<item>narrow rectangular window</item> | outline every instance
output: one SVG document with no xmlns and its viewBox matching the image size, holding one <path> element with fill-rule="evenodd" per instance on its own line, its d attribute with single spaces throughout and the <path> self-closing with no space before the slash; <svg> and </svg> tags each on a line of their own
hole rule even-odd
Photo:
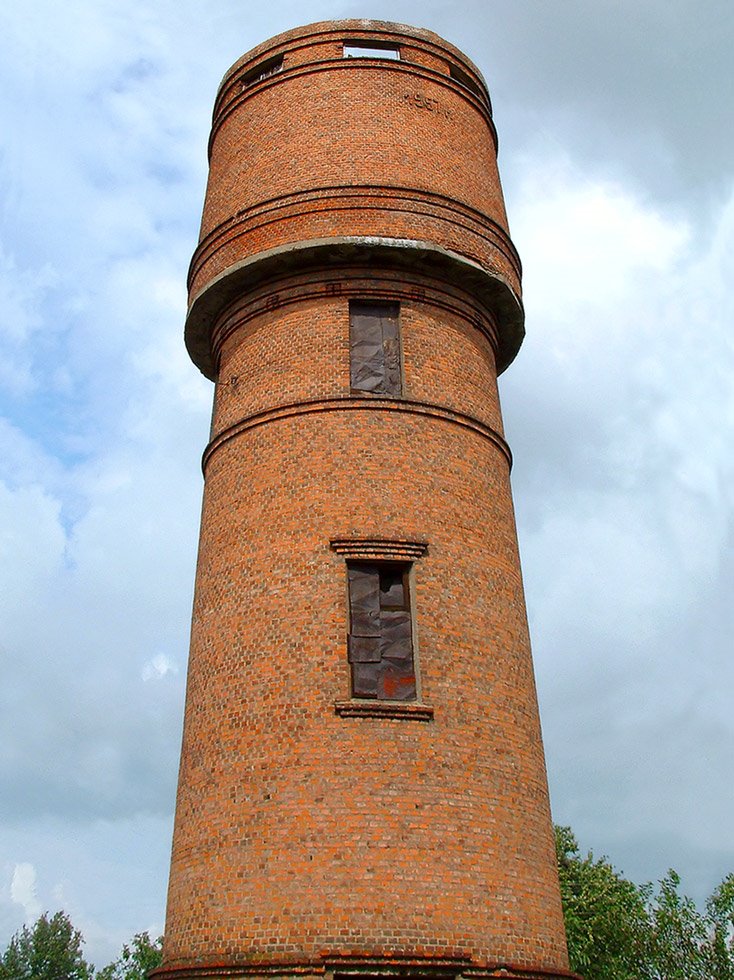
<svg viewBox="0 0 734 980">
<path fill-rule="evenodd" d="M 383 700 L 406 701 L 416 700 L 416 681 L 412 637 L 409 565 L 392 562 L 378 563 L 348 562 L 350 621 L 348 640 L 348 658 L 351 666 L 352 682 L 352 697 Z"/>
<path fill-rule="evenodd" d="M 399 47 L 387 44 L 383 45 L 376 45 L 369 41 L 361 42 L 357 41 L 343 44 L 343 57 L 348 58 L 356 58 L 360 57 L 399 60 L 400 56 Z"/>
<path fill-rule="evenodd" d="M 451 63 L 449 66 L 451 77 L 480 98 L 481 100 L 486 102 L 486 96 L 479 85 L 470 77 L 470 75 L 457 65 Z"/>
<path fill-rule="evenodd" d="M 263 80 L 281 71 L 283 67 L 283 56 L 276 56 L 261 63 L 248 71 L 242 78 L 242 87 L 244 88 Z"/>
<path fill-rule="evenodd" d="M 399 303 L 350 302 L 350 366 L 352 390 L 399 397 L 402 390 L 399 324 Z"/>
</svg>

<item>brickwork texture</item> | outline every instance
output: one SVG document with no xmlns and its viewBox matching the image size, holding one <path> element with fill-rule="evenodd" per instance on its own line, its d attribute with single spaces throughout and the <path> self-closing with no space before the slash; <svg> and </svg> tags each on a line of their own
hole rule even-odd
<svg viewBox="0 0 734 980">
<path fill-rule="evenodd" d="M 191 265 L 187 343 L 194 361 L 216 383 L 211 438 L 204 454 L 205 485 L 164 952 L 159 979 L 208 976 L 523 977 L 527 980 L 569 977 L 536 698 L 497 381 L 523 339 L 519 260 L 509 238 L 496 161 L 496 139 L 485 81 L 467 57 L 431 32 L 371 20 L 315 24 L 276 37 L 247 54 L 226 75 L 216 100 L 210 150 L 210 174 L 199 245 Z M 417 698 L 403 702 L 359 700 L 350 694 L 348 560 L 408 566 Z M 400 392 L 389 395 L 351 388 L 350 306 L 352 302 L 399 304 Z"/>
</svg>

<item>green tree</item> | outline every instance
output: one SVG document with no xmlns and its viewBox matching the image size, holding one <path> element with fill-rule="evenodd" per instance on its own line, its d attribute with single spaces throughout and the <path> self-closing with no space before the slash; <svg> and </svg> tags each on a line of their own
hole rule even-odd
<svg viewBox="0 0 734 980">
<path fill-rule="evenodd" d="M 571 967 L 587 980 L 734 980 L 734 873 L 725 878 L 708 900 L 703 914 L 691 899 L 679 893 L 680 878 L 672 869 L 662 880 L 655 895 L 650 885 L 638 886 L 622 877 L 606 859 L 595 859 L 592 852 L 582 857 L 575 837 L 569 827 L 556 827 L 556 844 L 560 885 Z"/>
<path fill-rule="evenodd" d="M 96 980 L 146 980 L 149 971 L 160 965 L 162 960 L 162 936 L 152 941 L 147 931 L 134 936 L 130 944 L 123 945 L 120 957 L 98 972 Z"/>
<path fill-rule="evenodd" d="M 707 914 L 711 929 L 711 962 L 716 980 L 734 980 L 734 874 L 730 874 L 722 882 L 707 901 Z"/>
<path fill-rule="evenodd" d="M 639 887 L 621 876 L 606 859 L 595 859 L 592 853 L 582 856 L 573 832 L 567 827 L 556 827 L 556 846 L 561 892 L 571 968 L 589 980 L 645 980 L 654 976 L 652 970 L 648 912 L 649 886 Z"/>
<path fill-rule="evenodd" d="M 655 978 L 661 980 L 724 980 L 713 972 L 712 949 L 713 930 L 706 917 L 700 913 L 691 899 L 678 893 L 680 878 L 676 871 L 670 870 L 660 883 L 660 889 L 652 908 L 651 919 L 651 938 L 655 968 Z"/>
<path fill-rule="evenodd" d="M 66 914 L 58 910 L 51 918 L 46 912 L 31 926 L 25 926 L 11 938 L 9 945 L 0 959 L 0 980 L 91 980 L 94 973 L 93 967 L 85 961 L 82 952 L 83 936 L 74 927 Z"/>
</svg>

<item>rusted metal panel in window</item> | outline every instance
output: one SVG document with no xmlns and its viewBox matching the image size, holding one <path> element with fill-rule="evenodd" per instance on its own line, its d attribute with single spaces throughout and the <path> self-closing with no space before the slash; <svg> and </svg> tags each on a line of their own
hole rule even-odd
<svg viewBox="0 0 734 980">
<path fill-rule="evenodd" d="M 369 637 L 355 636 L 350 634 L 348 638 L 348 655 L 350 663 L 379 663 L 382 657 L 382 642 L 381 637 Z"/>
<path fill-rule="evenodd" d="M 416 684 L 414 671 L 411 664 L 404 669 L 402 665 L 384 661 L 378 663 L 352 663 L 352 697 L 357 698 L 368 698 L 382 700 L 410 701 L 416 699 Z"/>
<path fill-rule="evenodd" d="M 381 688 L 380 682 L 382 670 L 382 663 L 353 663 L 352 668 L 352 696 L 356 698 L 371 698 L 378 699 L 383 696 L 380 692 Z"/>
<path fill-rule="evenodd" d="M 414 671 L 411 664 L 410 669 L 403 670 L 397 665 L 384 662 L 379 686 L 380 692 L 378 697 L 388 700 L 408 701 L 416 699 L 416 684 Z"/>
<path fill-rule="evenodd" d="M 350 342 L 351 360 L 351 387 L 360 391 L 381 392 L 384 383 L 385 367 L 381 321 L 379 316 L 361 313 L 352 313 Z"/>
<path fill-rule="evenodd" d="M 350 303 L 350 356 L 351 386 L 353 390 L 396 396 L 401 395 L 401 378 L 399 320 L 399 305 L 394 303 L 354 303 Z"/>
<path fill-rule="evenodd" d="M 375 566 L 364 564 L 349 565 L 350 631 L 351 636 L 368 637 L 380 637 L 380 582 L 379 569 Z"/>
<path fill-rule="evenodd" d="M 382 564 L 349 563 L 348 570 L 350 612 L 350 630 L 348 640 L 348 657 L 352 670 L 352 697 L 408 701 L 416 698 L 416 683 L 413 654 L 408 569 L 405 565 L 389 563 Z"/>
<path fill-rule="evenodd" d="M 401 392 L 401 377 L 399 332 L 397 310 L 394 315 L 383 315 L 381 320 L 384 360 L 384 392 L 392 396 L 399 396 Z"/>
<path fill-rule="evenodd" d="M 380 609 L 406 609 L 407 582 L 405 581 L 407 573 L 399 566 L 393 567 L 387 566 L 380 569 Z"/>
<path fill-rule="evenodd" d="M 382 610 L 381 615 L 381 633 L 379 649 L 382 657 L 396 661 L 411 661 L 412 655 L 410 612 L 402 610 Z"/>
</svg>

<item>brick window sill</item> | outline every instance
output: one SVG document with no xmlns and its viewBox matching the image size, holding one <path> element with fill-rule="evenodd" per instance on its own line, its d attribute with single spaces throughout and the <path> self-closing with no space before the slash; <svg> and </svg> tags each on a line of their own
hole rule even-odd
<svg viewBox="0 0 734 980">
<path fill-rule="evenodd" d="M 334 704 L 336 714 L 342 717 L 369 718 L 378 718 L 421 721 L 425 722 L 432 721 L 434 716 L 434 710 L 432 706 L 415 702 L 379 701 L 356 699 L 337 701 Z"/>
</svg>

